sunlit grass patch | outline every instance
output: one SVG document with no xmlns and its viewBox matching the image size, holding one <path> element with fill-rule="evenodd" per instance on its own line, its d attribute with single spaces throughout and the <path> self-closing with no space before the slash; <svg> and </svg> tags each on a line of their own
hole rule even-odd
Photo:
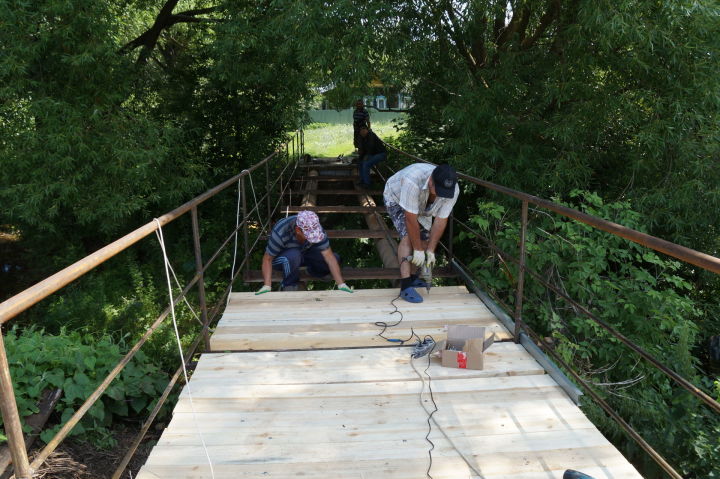
<svg viewBox="0 0 720 479">
<path fill-rule="evenodd" d="M 11 225 L 0 225 L 0 242 L 18 242 L 21 238 L 21 234 L 19 230 L 15 227 Z"/>
<path fill-rule="evenodd" d="M 304 133 L 305 152 L 313 156 L 333 157 L 341 155 L 349 155 L 354 151 L 353 140 L 353 128 L 351 123 L 341 124 L 315 123 L 307 126 Z M 393 122 L 378 123 L 372 122 L 372 129 L 381 139 L 386 140 L 398 135 L 399 133 Z"/>
</svg>

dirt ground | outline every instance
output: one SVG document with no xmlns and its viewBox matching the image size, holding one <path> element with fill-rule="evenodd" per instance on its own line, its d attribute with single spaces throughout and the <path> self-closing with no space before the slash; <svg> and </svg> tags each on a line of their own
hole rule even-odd
<svg viewBox="0 0 720 479">
<path fill-rule="evenodd" d="M 65 441 L 51 456 L 35 477 L 41 479 L 109 479 L 134 441 L 138 431 L 126 429 L 115 433 L 115 438 L 118 443 L 116 447 L 110 450 L 101 450 L 86 442 L 71 440 Z M 128 467 L 121 477 L 128 479 L 135 478 L 161 433 L 152 427 L 138 448 Z"/>
</svg>

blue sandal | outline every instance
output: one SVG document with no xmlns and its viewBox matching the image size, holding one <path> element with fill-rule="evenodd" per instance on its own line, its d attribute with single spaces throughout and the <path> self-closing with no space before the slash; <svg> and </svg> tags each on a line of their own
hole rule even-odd
<svg viewBox="0 0 720 479">
<path fill-rule="evenodd" d="M 412 286 L 411 286 L 401 290 L 400 295 L 401 298 L 411 303 L 419 303 L 423 302 L 423 299 Z"/>
<path fill-rule="evenodd" d="M 410 284 L 411 287 L 416 288 L 427 288 L 427 283 L 423 280 L 418 277 L 413 280 Z"/>
</svg>

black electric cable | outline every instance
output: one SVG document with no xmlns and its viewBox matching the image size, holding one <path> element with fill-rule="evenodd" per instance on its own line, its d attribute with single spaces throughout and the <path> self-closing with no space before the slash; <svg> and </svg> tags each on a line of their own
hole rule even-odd
<svg viewBox="0 0 720 479">
<path fill-rule="evenodd" d="M 383 329 L 376 335 L 382 338 L 389 342 L 399 343 L 401 345 L 413 339 L 413 337 L 417 338 L 418 342 L 420 342 L 420 337 L 415 333 L 413 328 L 411 326 L 411 334 L 407 339 L 391 338 L 384 336 L 385 331 L 389 328 L 394 327 L 398 325 L 402 322 L 404 318 L 403 313 L 399 309 L 395 303 L 396 300 L 401 299 L 399 294 L 389 303 L 396 309 L 388 314 L 392 315 L 395 314 L 400 314 L 400 318 L 396 323 L 388 324 L 387 322 L 379 321 L 374 322 L 374 325 Z"/>
<path fill-rule="evenodd" d="M 424 372 L 428 379 L 428 388 L 432 404 L 433 404 L 434 410 L 430 412 L 427 419 L 428 429 L 425 439 L 431 446 L 428 451 L 429 459 L 428 470 L 427 468 L 426 474 L 428 478 L 433 479 L 430 473 L 433 461 L 432 456 L 432 451 L 434 450 L 435 446 L 429 437 L 432 431 L 432 426 L 431 421 L 434 413 L 438 411 L 438 407 L 433 394 L 431 383 L 431 377 L 428 372 L 431 365 L 431 354 L 427 354 L 428 361 Z M 434 343 L 434 338 L 427 334 L 424 339 L 430 338 Z"/>
</svg>

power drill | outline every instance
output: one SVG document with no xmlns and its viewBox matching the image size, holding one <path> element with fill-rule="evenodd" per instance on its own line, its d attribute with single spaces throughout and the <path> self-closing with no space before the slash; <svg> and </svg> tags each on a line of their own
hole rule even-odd
<svg viewBox="0 0 720 479">
<path fill-rule="evenodd" d="M 428 295 L 432 284 L 432 269 L 425 262 L 422 267 L 419 268 L 419 276 L 426 284 L 426 288 Z"/>
</svg>

